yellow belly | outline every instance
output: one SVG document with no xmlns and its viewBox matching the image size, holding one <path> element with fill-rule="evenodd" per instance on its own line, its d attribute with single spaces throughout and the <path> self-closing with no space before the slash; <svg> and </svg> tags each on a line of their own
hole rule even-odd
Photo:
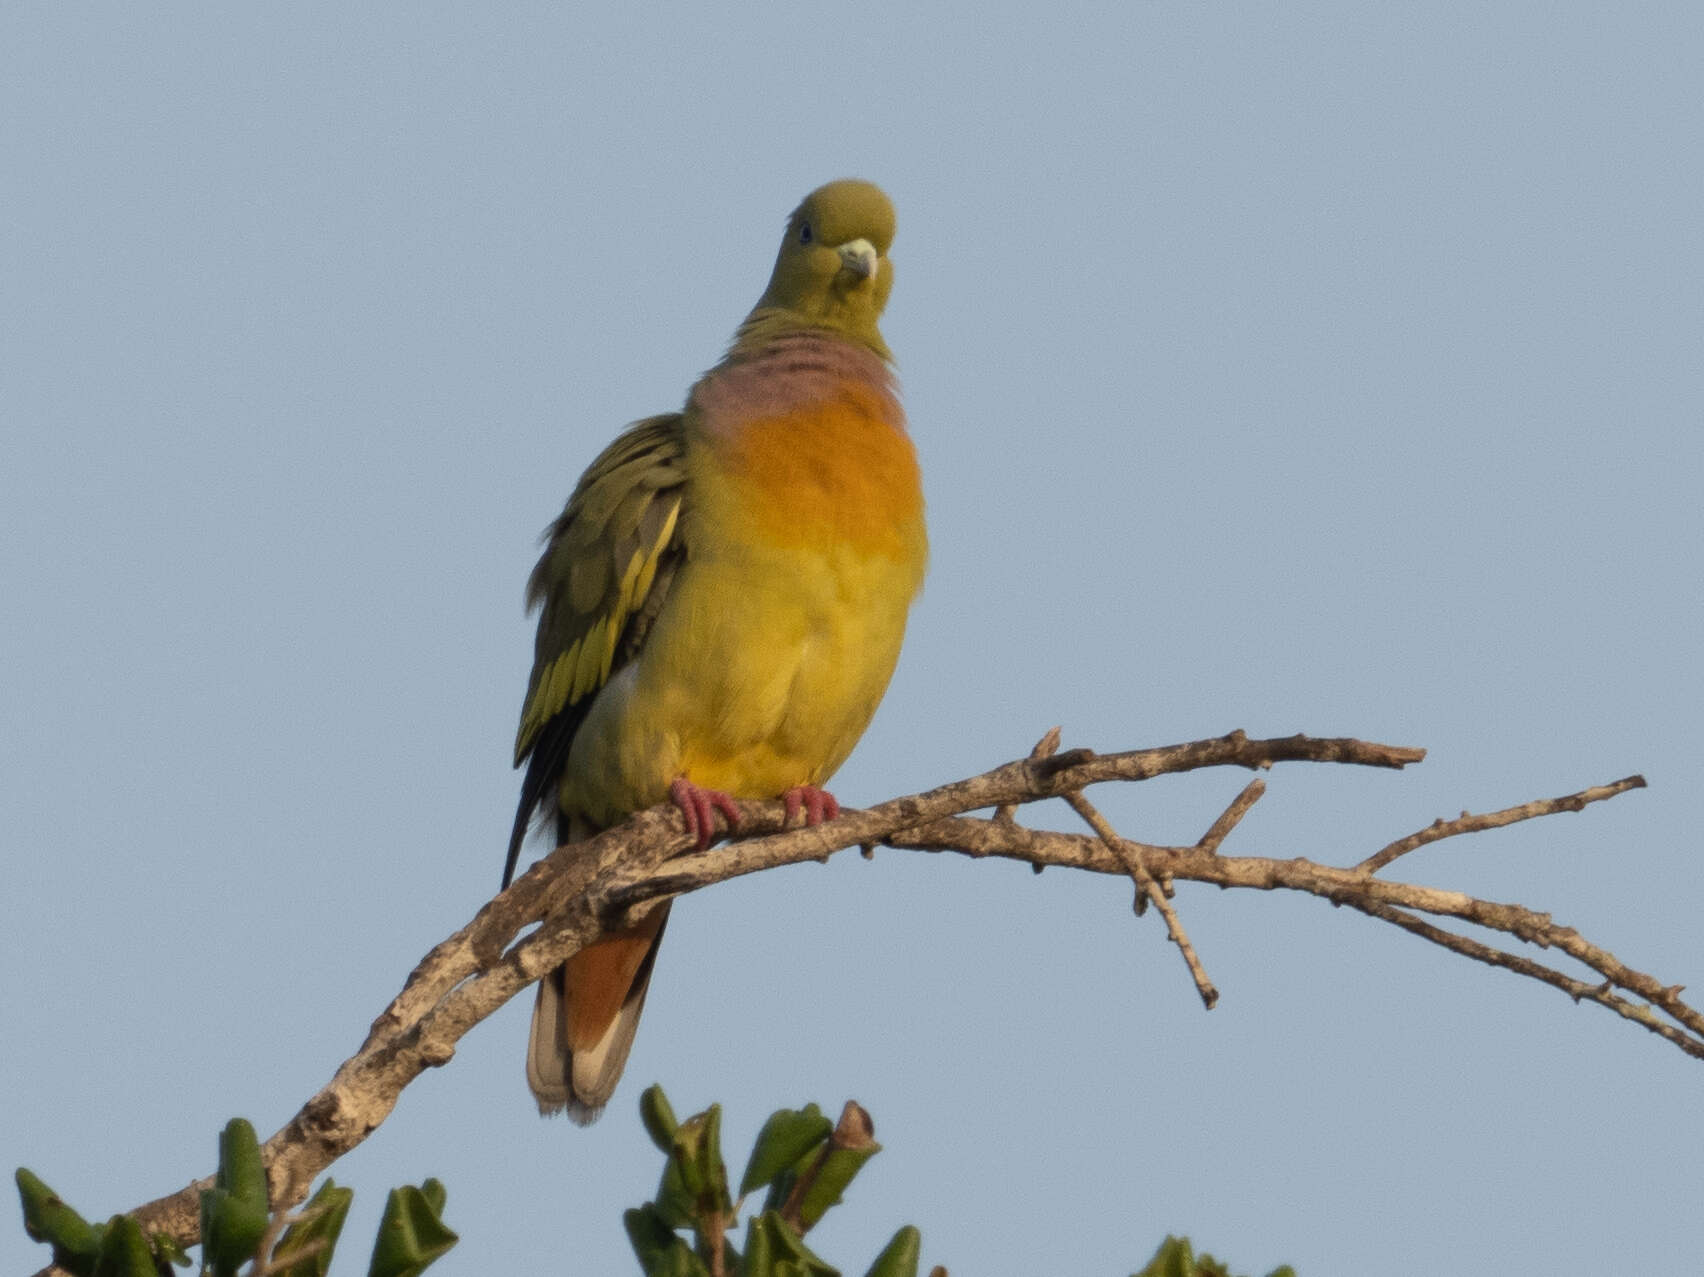
<svg viewBox="0 0 1704 1277">
<path fill-rule="evenodd" d="M 689 450 L 689 551 L 643 651 L 601 691 L 575 739 L 562 785 L 563 806 L 605 824 L 663 800 L 676 776 L 741 797 L 770 798 L 797 784 L 824 784 L 849 754 L 871 718 L 891 677 L 926 557 L 921 492 L 911 445 L 903 433 L 851 401 L 773 419 L 743 431 L 737 447 L 701 445 Z"/>
</svg>

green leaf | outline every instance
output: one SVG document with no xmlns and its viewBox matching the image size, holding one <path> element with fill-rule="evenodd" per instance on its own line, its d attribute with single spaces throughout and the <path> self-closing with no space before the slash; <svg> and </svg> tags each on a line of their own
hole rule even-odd
<svg viewBox="0 0 1704 1277">
<path fill-rule="evenodd" d="M 672 1108 L 660 1084 L 653 1084 L 642 1093 L 640 1099 L 640 1115 L 645 1129 L 658 1150 L 666 1154 L 670 1153 L 678 1122 Z"/>
<path fill-rule="evenodd" d="M 653 1205 L 666 1227 L 672 1229 L 694 1227 L 695 1220 L 693 1196 L 686 1186 L 682 1163 L 671 1145 L 670 1155 L 665 1163 Z"/>
<path fill-rule="evenodd" d="M 759 1222 L 770 1212 L 749 1217 L 745 1243 L 746 1263 L 742 1277 L 774 1277 L 776 1260 L 770 1230 Z"/>
<path fill-rule="evenodd" d="M 80 1277 L 90 1277 L 100 1251 L 106 1227 L 91 1224 L 29 1170 L 19 1167 L 14 1175 L 21 1201 L 26 1234 L 33 1240 L 50 1244 L 55 1264 Z"/>
<path fill-rule="evenodd" d="M 104 1238 L 91 1277 L 158 1277 L 158 1267 L 140 1226 L 134 1219 L 126 1215 L 115 1215 L 106 1225 Z"/>
<path fill-rule="evenodd" d="M 800 1110 L 782 1109 L 772 1114 L 759 1132 L 740 1184 L 739 1195 L 743 1197 L 755 1189 L 769 1184 L 786 1169 L 804 1158 L 832 1133 L 832 1124 L 814 1103 Z"/>
<path fill-rule="evenodd" d="M 1165 1277 L 1174 1270 L 1165 1266 L 1170 1262 L 1175 1262 L 1172 1257 L 1180 1241 L 1187 1249 L 1188 1241 L 1168 1235 L 1145 1267 L 1131 1275 L 1131 1277 Z M 1192 1254 L 1189 1261 L 1192 1263 Z"/>
<path fill-rule="evenodd" d="M 866 1277 L 916 1277 L 920 1260 L 920 1231 L 913 1226 L 907 1225 L 901 1227 L 867 1272 Z"/>
<path fill-rule="evenodd" d="M 429 1178 L 421 1187 L 404 1186 L 392 1190 L 388 1197 L 368 1272 L 370 1277 L 414 1277 L 447 1252 L 458 1241 L 458 1235 L 443 1224 L 440 1215 L 445 1199 L 443 1185 Z"/>
<path fill-rule="evenodd" d="M 854 1101 L 848 1101 L 826 1147 L 826 1154 L 819 1154 L 811 1165 L 797 1168 L 805 1191 L 796 1206 L 789 1202 L 788 1216 L 796 1220 L 801 1233 L 809 1231 L 827 1210 L 839 1202 L 845 1189 L 867 1161 L 882 1148 L 873 1138 L 873 1125 L 867 1112 Z"/>
<path fill-rule="evenodd" d="M 1188 1239 L 1168 1235 L 1146 1267 L 1134 1277 L 1196 1277 L 1197 1267 L 1191 1244 Z"/>
<path fill-rule="evenodd" d="M 712 1105 L 710 1109 L 687 1119 L 676 1126 L 654 1205 L 670 1228 L 693 1228 L 702 1234 L 707 1231 L 711 1216 L 718 1216 L 724 1221 L 733 1213 L 726 1172 L 720 1153 L 720 1105 Z"/>
<path fill-rule="evenodd" d="M 222 1189 L 204 1190 L 200 1198 L 201 1242 L 204 1259 L 216 1277 L 233 1277 L 237 1269 L 252 1256 L 266 1230 L 269 1220 L 268 1211 L 237 1198 Z"/>
<path fill-rule="evenodd" d="M 202 1191 L 200 1202 L 201 1242 L 204 1260 L 216 1277 L 233 1277 L 239 1267 L 252 1257 L 269 1224 L 269 1213 L 265 1206 L 246 1201 L 221 1188 Z"/>
<path fill-rule="evenodd" d="M 869 1159 L 881 1150 L 878 1143 L 867 1147 L 834 1149 L 829 1152 L 814 1182 L 807 1188 L 797 1214 L 801 1228 L 807 1231 L 815 1225 L 826 1211 L 841 1201 L 844 1191 Z"/>
<path fill-rule="evenodd" d="M 657 1256 L 681 1240 L 654 1204 L 648 1203 L 641 1207 L 627 1210 L 623 1216 L 624 1227 L 643 1271 L 649 1272 Z"/>
<path fill-rule="evenodd" d="M 174 1266 L 187 1267 L 191 1265 L 191 1258 L 177 1241 L 166 1233 L 159 1232 L 152 1235 L 150 1241 L 156 1256 Z"/>
<path fill-rule="evenodd" d="M 826 1146 L 811 1149 L 772 1180 L 763 1208 L 779 1210 L 789 1219 L 796 1220 L 801 1231 L 809 1231 L 829 1208 L 838 1203 L 845 1188 L 881 1146 L 873 1140 L 873 1126 L 866 1111 L 854 1101 L 848 1101 Z"/>
<path fill-rule="evenodd" d="M 433 1177 L 428 1177 L 420 1186 L 420 1192 L 430 1206 L 434 1215 L 441 1216 L 447 1201 L 447 1190 L 441 1181 Z"/>
<path fill-rule="evenodd" d="M 200 1194 L 202 1254 L 216 1277 L 232 1277 L 239 1266 L 252 1256 L 269 1223 L 268 1195 L 264 1166 L 254 1128 L 245 1119 L 233 1118 L 219 1136 L 219 1161 L 214 1188 Z"/>
<path fill-rule="evenodd" d="M 234 1118 L 227 1123 L 219 1138 L 219 1163 L 215 1178 L 215 1187 L 224 1190 L 241 1201 L 264 1208 L 268 1206 L 269 1196 L 264 1164 L 255 1130 L 246 1119 Z"/>
<path fill-rule="evenodd" d="M 674 1153 L 681 1161 L 684 1186 L 694 1199 L 700 1215 L 712 1211 L 725 1215 L 731 1212 L 732 1204 L 725 1165 L 720 1151 L 720 1104 L 712 1104 L 710 1108 L 680 1124 L 676 1129 L 674 1137 Z"/>
<path fill-rule="evenodd" d="M 746 1263 L 744 1277 L 840 1277 L 839 1271 L 811 1252 L 800 1236 L 776 1211 L 766 1211 L 748 1220 L 745 1254 Z"/>
<path fill-rule="evenodd" d="M 297 1220 L 286 1229 L 271 1256 L 272 1273 L 278 1277 L 325 1277 L 354 1196 L 353 1190 L 339 1187 L 328 1177 L 299 1213 Z"/>
<path fill-rule="evenodd" d="M 1228 1267 L 1208 1254 L 1195 1255 L 1188 1239 L 1169 1235 L 1155 1253 L 1149 1264 L 1132 1277 L 1231 1277 Z M 1294 1270 L 1286 1265 L 1272 1271 L 1269 1277 L 1295 1277 Z"/>
<path fill-rule="evenodd" d="M 726 1168 L 720 1149 L 720 1105 L 714 1105 L 676 1127 L 672 1156 L 680 1165 L 680 1182 L 691 1202 L 692 1225 L 698 1240 L 697 1253 L 707 1259 L 716 1247 L 724 1245 L 725 1234 L 734 1221 L 734 1209 L 730 1195 Z"/>
<path fill-rule="evenodd" d="M 709 1270 L 682 1237 L 676 1234 L 653 1204 L 642 1207 L 624 1213 L 624 1225 L 645 1277 L 708 1277 Z"/>
</svg>

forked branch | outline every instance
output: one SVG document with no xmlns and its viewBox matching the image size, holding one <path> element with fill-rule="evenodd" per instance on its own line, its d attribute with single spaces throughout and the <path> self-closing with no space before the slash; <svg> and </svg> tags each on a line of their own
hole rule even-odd
<svg viewBox="0 0 1704 1277">
<path fill-rule="evenodd" d="M 447 1063 L 464 1033 L 563 960 L 647 902 L 780 865 L 825 859 L 839 849 L 878 846 L 1004 858 L 1134 877 L 1139 911 L 1149 901 L 1161 912 L 1208 1007 L 1217 996 L 1170 900 L 1174 881 L 1306 892 L 1394 924 L 1457 953 L 1532 977 L 1643 1025 L 1694 1057 L 1704 1059 L 1704 1017 L 1681 1000 L 1682 989 L 1625 966 L 1613 954 L 1531 909 L 1374 876 L 1398 857 L 1430 842 L 1556 812 L 1575 810 L 1645 784 L 1639 777 L 1483 816 L 1440 822 L 1391 843 L 1353 867 L 1337 868 L 1302 859 L 1224 856 L 1220 847 L 1265 788 L 1260 779 L 1247 784 L 1189 847 L 1151 846 L 1123 838 L 1081 794 L 1089 785 L 1225 766 L 1261 769 L 1289 760 L 1401 769 L 1424 758 L 1424 751 L 1343 738 L 1291 737 L 1252 741 L 1241 733 L 1155 749 L 1101 755 L 1084 749 L 1057 752 L 1057 728 L 1029 756 L 959 782 L 844 814 L 823 826 L 784 831 L 781 803 L 739 803 L 741 841 L 694 854 L 672 807 L 657 807 L 585 843 L 557 848 L 421 960 L 391 1005 L 375 1019 L 363 1045 L 264 1147 L 274 1208 L 295 1206 L 324 1168 L 365 1139 L 387 1117 L 404 1087 L 427 1068 Z M 165 1232 L 185 1246 L 196 1241 L 198 1192 L 212 1182 L 206 1179 L 133 1211 L 147 1232 Z M 1590 982 L 1426 921 L 1420 915 L 1455 919 L 1528 944 L 1561 950 L 1600 977 Z M 1089 835 L 1033 829 L 1015 819 L 1020 806 L 1055 796 L 1071 802 L 1095 832 Z M 991 818 L 965 815 L 993 808 Z"/>
</svg>

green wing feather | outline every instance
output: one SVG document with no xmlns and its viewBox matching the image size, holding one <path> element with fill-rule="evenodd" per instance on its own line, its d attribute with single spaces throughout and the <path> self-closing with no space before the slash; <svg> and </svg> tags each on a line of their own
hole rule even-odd
<svg viewBox="0 0 1704 1277">
<path fill-rule="evenodd" d="M 564 511 L 546 533 L 546 547 L 527 584 L 527 609 L 541 608 L 533 667 L 516 738 L 515 765 L 528 762 L 503 880 L 507 886 L 534 810 L 551 800 L 546 812 L 556 814 L 554 799 L 574 736 L 598 690 L 639 652 L 684 554 L 686 479 L 681 415 L 677 413 L 650 418 L 631 426 L 596 459 L 581 478 Z"/>
</svg>

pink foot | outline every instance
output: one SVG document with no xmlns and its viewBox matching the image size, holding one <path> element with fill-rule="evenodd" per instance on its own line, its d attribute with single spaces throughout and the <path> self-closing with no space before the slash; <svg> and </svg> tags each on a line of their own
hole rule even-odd
<svg viewBox="0 0 1704 1277">
<path fill-rule="evenodd" d="M 726 792 L 698 787 L 684 777 L 678 777 L 670 787 L 671 799 L 683 815 L 686 831 L 693 836 L 698 850 L 708 849 L 714 830 L 714 813 L 719 811 L 725 818 L 730 830 L 738 825 L 738 812 L 730 796 Z"/>
<path fill-rule="evenodd" d="M 831 793 L 813 785 L 801 785 L 789 789 L 782 795 L 785 805 L 785 819 L 790 826 L 795 818 L 803 809 L 806 826 L 814 826 L 836 818 L 841 813 L 838 801 Z"/>
</svg>

